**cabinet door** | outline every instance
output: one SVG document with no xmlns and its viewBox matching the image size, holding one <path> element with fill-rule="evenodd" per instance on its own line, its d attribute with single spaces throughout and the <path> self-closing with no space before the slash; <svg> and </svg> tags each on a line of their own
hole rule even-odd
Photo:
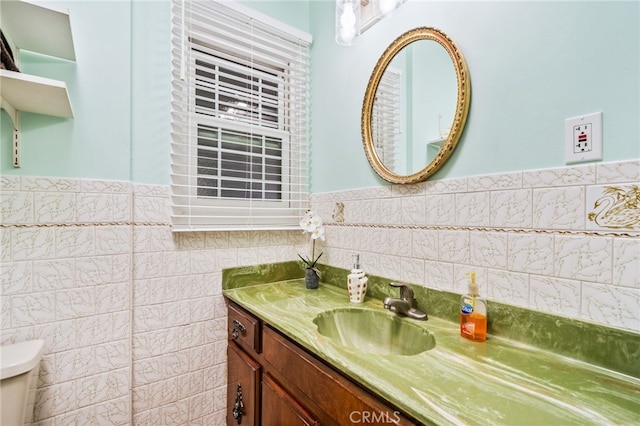
<svg viewBox="0 0 640 426">
<path fill-rule="evenodd" d="M 259 364 L 254 360 L 243 350 L 231 341 L 228 346 L 228 374 L 227 407 L 227 425 L 259 425 L 259 410 L 260 393 L 259 391 L 261 368 Z"/>
<path fill-rule="evenodd" d="M 292 397 L 268 374 L 264 374 L 262 382 L 262 425 L 285 425 L 289 426 L 304 425 L 319 425 L 320 423 Z"/>
<path fill-rule="evenodd" d="M 270 327 L 266 325 L 263 329 L 263 365 L 289 389 L 289 393 L 300 401 L 311 401 L 321 411 L 328 414 L 338 425 L 347 425 L 356 423 L 369 424 L 381 424 L 414 425 L 413 421 L 391 406 L 373 396 L 322 362 Z"/>
</svg>

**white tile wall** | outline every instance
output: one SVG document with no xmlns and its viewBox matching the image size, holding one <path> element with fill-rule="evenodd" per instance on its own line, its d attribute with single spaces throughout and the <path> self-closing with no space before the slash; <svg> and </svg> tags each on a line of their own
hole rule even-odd
<svg viewBox="0 0 640 426">
<path fill-rule="evenodd" d="M 1 176 L 0 259 L 2 290 L 2 344 L 37 338 L 46 339 L 46 352 L 41 365 L 34 414 L 35 425 L 41 426 L 78 424 L 141 425 L 225 425 L 226 379 L 226 311 L 221 292 L 221 270 L 227 267 L 290 260 L 307 247 L 299 232 L 230 232 L 173 234 L 169 226 L 169 190 L 167 186 L 137 185 L 125 182 L 48 178 Z"/>
<path fill-rule="evenodd" d="M 169 187 L 108 181 L 4 176 L 0 177 L 0 259 L 2 291 L 1 344 L 43 337 L 48 348 L 41 364 L 34 418 L 38 426 L 78 424 L 149 425 L 223 425 L 226 396 L 226 312 L 221 293 L 221 272 L 223 268 L 296 259 L 296 253 L 307 250 L 307 242 L 300 232 L 224 232 L 172 233 L 169 224 Z M 640 227 L 636 197 L 640 178 L 640 161 L 625 162 L 435 181 L 409 186 L 391 186 L 313 195 L 313 207 L 328 223 L 323 262 L 350 269 L 357 251 L 367 272 L 434 288 L 458 292 L 466 290 L 467 273 L 474 270 L 488 299 L 640 332 Z M 330 226 L 337 201 L 344 203 L 344 225 Z M 599 214 L 606 219 L 599 222 L 588 218 Z M 622 220 L 625 228 L 610 228 Z"/>
<path fill-rule="evenodd" d="M 228 267 L 289 260 L 294 258 L 301 242 L 299 232 L 207 232 L 171 234 L 167 224 L 169 213 L 168 187 L 134 185 L 133 286 L 133 424 L 199 424 L 206 425 L 225 424 L 226 380 L 226 311 L 221 292 L 221 270 Z"/>
<path fill-rule="evenodd" d="M 427 182 L 408 186 L 391 186 L 387 189 L 373 188 L 312 195 L 312 207 L 328 222 L 324 261 L 339 267 L 351 268 L 353 253 L 361 253 L 362 267 L 369 273 L 433 288 L 457 292 L 465 292 L 468 279 L 464 273 L 476 271 L 483 294 L 492 300 L 640 332 L 640 310 L 635 308 L 640 302 L 640 160 L 586 165 Z M 331 218 L 337 203 L 344 203 L 344 223 L 334 223 Z"/>
<path fill-rule="evenodd" d="M 102 185 L 89 181 L 31 177 L 2 177 L 1 211 L 3 240 L 2 251 L 2 344 L 42 337 L 46 343 L 46 351 L 41 367 L 34 412 L 35 424 L 52 425 L 79 422 L 85 424 L 95 423 L 99 419 L 114 425 L 130 423 L 129 394 L 131 370 L 129 313 L 130 305 L 129 293 L 131 246 L 131 227 L 119 222 L 128 218 L 115 203 L 122 203 L 125 209 L 130 210 L 131 184 L 119 182 Z"/>
</svg>

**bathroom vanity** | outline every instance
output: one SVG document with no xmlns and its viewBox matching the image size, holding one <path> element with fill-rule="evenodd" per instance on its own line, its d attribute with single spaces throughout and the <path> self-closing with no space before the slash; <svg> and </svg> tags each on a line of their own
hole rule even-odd
<svg viewBox="0 0 640 426">
<path fill-rule="evenodd" d="M 375 423 L 410 425 L 416 422 L 402 414 L 397 408 L 373 395 L 273 328 L 231 301 L 228 308 L 229 320 L 227 420 L 227 424 L 272 425 L 308 424 L 341 425 L 361 422 L 368 419 L 375 419 Z"/>
<path fill-rule="evenodd" d="M 457 323 L 430 316 L 428 322 L 402 318 L 384 309 L 380 299 L 369 298 L 361 305 L 350 304 L 346 289 L 323 283 L 315 290 L 306 290 L 303 278 L 261 283 L 259 277 L 242 274 L 223 278 L 223 290 L 229 309 L 228 381 L 227 424 L 238 424 L 234 414 L 242 413 L 242 424 L 351 424 L 364 423 L 387 424 L 581 424 L 634 424 L 640 422 L 640 379 L 490 334 L 486 342 L 472 342 L 460 337 Z M 364 315 L 371 313 L 377 328 L 384 318 L 403 322 L 402 328 L 413 328 L 411 340 L 425 340 L 425 346 L 406 345 L 400 352 L 381 353 L 378 348 L 359 349 L 340 340 L 338 334 L 323 333 L 319 326 L 321 319 L 331 313 L 356 311 Z M 348 333 L 357 333 L 358 328 L 351 328 Z"/>
</svg>

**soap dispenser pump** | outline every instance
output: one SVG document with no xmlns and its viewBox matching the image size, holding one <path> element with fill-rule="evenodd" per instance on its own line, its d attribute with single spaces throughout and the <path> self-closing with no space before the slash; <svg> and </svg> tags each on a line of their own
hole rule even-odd
<svg viewBox="0 0 640 426">
<path fill-rule="evenodd" d="M 468 293 L 461 297 L 460 308 L 460 332 L 461 336 L 474 341 L 482 341 L 486 340 L 487 321 L 487 307 L 485 299 L 480 296 L 478 286 L 476 282 L 476 273 L 472 272 L 465 275 L 470 276 L 470 281 L 468 287 Z"/>
<path fill-rule="evenodd" d="M 366 277 L 364 271 L 361 269 L 359 259 L 359 254 L 355 254 L 354 266 L 347 278 L 347 286 L 349 293 L 350 301 L 353 303 L 362 303 L 364 299 L 367 288 L 368 277 Z"/>
</svg>

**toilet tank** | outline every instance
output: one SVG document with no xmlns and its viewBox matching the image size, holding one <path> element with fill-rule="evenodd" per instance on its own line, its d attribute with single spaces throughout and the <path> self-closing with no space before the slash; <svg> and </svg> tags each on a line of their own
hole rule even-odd
<svg viewBox="0 0 640 426">
<path fill-rule="evenodd" d="M 44 340 L 32 340 L 14 344 L 0 346 L 0 425 L 17 425 L 30 424 L 33 416 L 33 406 L 35 399 L 35 391 L 37 386 L 40 361 L 44 352 Z"/>
</svg>

